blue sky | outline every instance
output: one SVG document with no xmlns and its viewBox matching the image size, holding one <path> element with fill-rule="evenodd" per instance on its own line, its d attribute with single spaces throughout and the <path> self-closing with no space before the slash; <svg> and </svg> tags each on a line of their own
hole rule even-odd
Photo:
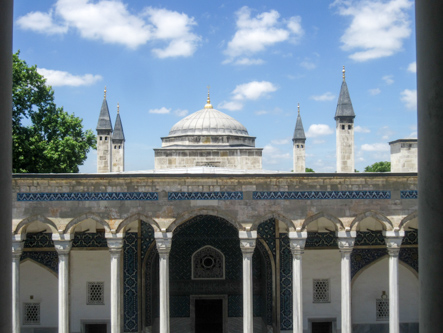
<svg viewBox="0 0 443 333">
<path fill-rule="evenodd" d="M 289 171 L 292 167 L 292 137 L 299 103 L 306 135 L 306 165 L 318 172 L 335 172 L 335 111 L 342 78 L 342 65 L 346 66 L 346 78 L 356 116 L 355 151 L 356 169 L 362 171 L 364 167 L 377 161 L 389 160 L 389 141 L 416 136 L 416 86 L 414 2 L 409 0 L 349 1 L 342 0 L 278 1 L 213 1 L 69 0 L 15 0 L 13 49 L 30 65 L 36 64 L 54 90 L 57 105 L 83 119 L 84 127 L 95 132 L 105 85 L 111 116 L 114 123 L 118 102 L 126 139 L 126 171 L 148 170 L 154 167 L 154 149 L 161 146 L 160 137 L 166 136 L 172 126 L 186 115 L 202 109 L 206 102 L 207 86 L 211 86 L 211 101 L 215 108 L 237 119 L 247 128 L 250 135 L 257 137 L 256 146 L 263 148 L 263 169 Z M 96 172 L 96 153 L 92 150 L 80 172 Z"/>
</svg>

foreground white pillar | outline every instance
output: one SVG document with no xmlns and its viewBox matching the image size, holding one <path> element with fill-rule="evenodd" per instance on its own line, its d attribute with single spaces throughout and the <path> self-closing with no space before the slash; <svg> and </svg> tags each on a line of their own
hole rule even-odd
<svg viewBox="0 0 443 333">
<path fill-rule="evenodd" d="M 383 232 L 389 256 L 389 333 L 400 333 L 399 324 L 399 302 L 398 279 L 398 259 L 401 245 L 404 235 L 404 231 L 387 231 Z"/>
<path fill-rule="evenodd" d="M 337 231 L 338 242 L 338 246 L 341 254 L 341 333 L 352 333 L 351 301 L 351 253 L 353 249 L 354 244 L 356 235 L 356 231 Z"/>
<path fill-rule="evenodd" d="M 110 254 L 110 275 L 111 273 L 110 289 L 111 295 L 110 295 L 111 329 L 111 333 L 122 333 L 122 315 L 123 313 L 121 305 L 122 295 L 122 259 L 124 236 L 123 234 L 114 234 L 110 233 L 106 235 L 107 243 Z"/>
<path fill-rule="evenodd" d="M 27 236 L 19 234 L 20 235 L 13 235 L 12 240 L 12 303 L 12 333 L 20 333 L 21 328 L 20 325 L 20 258 L 23 251 L 25 237 Z"/>
<path fill-rule="evenodd" d="M 69 333 L 69 314 L 70 312 L 69 305 L 69 254 L 72 246 L 71 235 L 67 234 L 53 234 L 52 238 L 54 242 L 54 246 L 58 254 L 59 263 L 58 264 L 58 333 Z"/>
<path fill-rule="evenodd" d="M 304 252 L 305 245 L 307 236 L 307 232 L 289 232 L 289 236 L 290 246 L 293 258 L 293 333 L 303 333 L 303 300 L 302 296 L 303 292 L 302 283 L 302 255 Z"/>
<path fill-rule="evenodd" d="M 243 257 L 243 333 L 253 333 L 253 288 L 252 265 L 252 259 L 254 251 L 256 245 L 257 231 L 239 231 L 240 245 Z"/>
<path fill-rule="evenodd" d="M 155 232 L 155 236 L 157 249 L 159 254 L 159 281 L 160 313 L 160 333 L 170 333 L 170 323 L 169 292 L 169 254 L 171 249 L 172 241 L 172 232 Z"/>
</svg>

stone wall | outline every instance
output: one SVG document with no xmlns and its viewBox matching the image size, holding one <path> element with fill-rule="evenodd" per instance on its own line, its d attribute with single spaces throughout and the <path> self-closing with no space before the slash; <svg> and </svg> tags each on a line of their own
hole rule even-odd
<svg viewBox="0 0 443 333">
<path fill-rule="evenodd" d="M 417 167 L 418 159 L 418 146 L 417 139 L 401 139 L 389 143 L 391 151 L 391 172 L 417 172 L 418 166 Z"/>
</svg>

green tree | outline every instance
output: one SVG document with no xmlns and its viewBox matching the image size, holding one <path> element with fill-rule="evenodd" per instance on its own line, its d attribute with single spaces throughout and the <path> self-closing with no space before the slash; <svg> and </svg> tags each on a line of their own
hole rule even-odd
<svg viewBox="0 0 443 333">
<path fill-rule="evenodd" d="M 311 168 L 305 168 L 305 172 L 309 172 L 314 173 L 316 172 Z"/>
<path fill-rule="evenodd" d="M 64 111 L 62 107 L 56 107 L 54 100 L 54 92 L 52 88 L 46 85 L 46 79 L 38 73 L 36 65 L 29 67 L 24 60 L 19 59 L 19 51 L 13 55 L 13 88 L 12 92 L 13 108 L 13 173 L 64 173 L 79 172 L 78 166 L 83 164 L 90 149 L 96 149 L 96 139 L 91 130 L 83 130 L 82 119 Z"/>
<path fill-rule="evenodd" d="M 364 170 L 364 172 L 390 172 L 391 170 L 391 163 L 386 161 L 380 161 L 382 162 L 377 162 L 371 165 L 366 167 Z"/>
</svg>

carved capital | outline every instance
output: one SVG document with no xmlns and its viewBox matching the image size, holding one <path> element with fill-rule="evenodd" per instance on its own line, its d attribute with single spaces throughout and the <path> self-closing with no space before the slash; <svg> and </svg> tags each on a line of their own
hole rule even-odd
<svg viewBox="0 0 443 333">
<path fill-rule="evenodd" d="M 155 232 L 155 237 L 157 249 L 159 253 L 159 255 L 169 255 L 171 249 L 172 243 L 172 232 Z"/>
<path fill-rule="evenodd" d="M 254 251 L 256 245 L 257 231 L 239 231 L 240 245 L 241 250 L 244 256 L 245 255 L 252 255 Z"/>
<path fill-rule="evenodd" d="M 108 248 L 111 255 L 118 254 L 120 254 L 121 253 L 123 249 L 124 239 L 122 234 L 114 234 L 114 236 L 108 237 L 106 237 Z"/>
<path fill-rule="evenodd" d="M 337 241 L 340 252 L 344 253 L 345 254 L 350 254 L 352 251 L 354 246 L 356 234 L 356 231 L 340 231 L 338 232 L 337 233 Z"/>
<path fill-rule="evenodd" d="M 393 256 L 398 257 L 399 253 L 405 232 L 403 231 L 396 230 L 394 231 L 387 231 L 383 232 L 384 237 L 385 235 L 385 240 L 389 256 Z"/>
<path fill-rule="evenodd" d="M 72 247 L 72 241 L 70 240 L 63 240 L 55 241 L 54 239 L 54 246 L 59 256 L 62 255 L 68 255 Z"/>
<path fill-rule="evenodd" d="M 307 237 L 307 232 L 301 232 L 295 231 L 297 232 L 289 232 L 289 237 L 290 247 L 292 254 L 294 257 L 299 256 L 301 256 L 304 252 L 305 245 Z"/>
<path fill-rule="evenodd" d="M 23 251 L 24 243 L 24 241 L 13 241 L 12 244 L 12 258 L 20 260 L 21 255 Z"/>
</svg>

